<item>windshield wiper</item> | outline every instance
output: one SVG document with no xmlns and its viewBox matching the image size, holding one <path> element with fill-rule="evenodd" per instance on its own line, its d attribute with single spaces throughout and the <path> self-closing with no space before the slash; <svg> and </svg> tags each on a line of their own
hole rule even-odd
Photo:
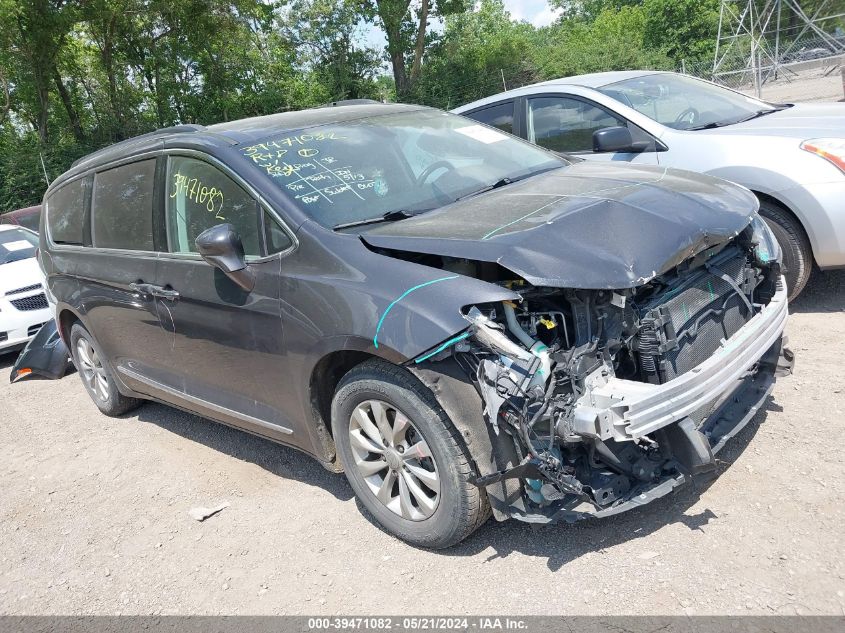
<svg viewBox="0 0 845 633">
<path fill-rule="evenodd" d="M 745 122 L 779 111 L 784 108 L 774 108 L 772 109 L 758 110 L 749 116 L 737 120 L 729 121 L 721 121 L 713 122 L 700 126 L 687 128 L 688 131 L 694 131 L 718 128 Z"/>
<path fill-rule="evenodd" d="M 412 217 L 420 212 L 413 213 L 405 210 L 391 210 L 380 216 L 366 219 L 343 223 L 333 226 L 333 230 L 337 230 L 354 227 L 406 219 Z"/>
<path fill-rule="evenodd" d="M 462 200 L 476 196 L 481 194 L 531 177 L 557 169 L 561 168 L 561 165 L 555 165 L 546 168 L 538 169 L 529 173 L 514 177 L 504 177 L 491 184 L 469 193 L 461 196 L 455 199 L 456 202 Z"/>
<path fill-rule="evenodd" d="M 455 200 L 456 202 L 468 198 L 473 197 L 509 184 L 516 181 L 516 179 L 512 179 L 508 177 L 504 177 L 489 185 L 487 185 L 479 189 L 458 197 Z"/>
<path fill-rule="evenodd" d="M 771 108 L 773 109 L 759 110 L 751 115 L 736 122 L 736 123 L 740 123 L 748 121 L 782 110 L 784 108 Z"/>
</svg>

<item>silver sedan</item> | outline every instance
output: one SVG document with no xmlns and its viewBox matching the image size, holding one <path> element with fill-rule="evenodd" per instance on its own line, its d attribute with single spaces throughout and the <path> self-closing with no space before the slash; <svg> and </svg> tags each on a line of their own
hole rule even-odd
<svg viewBox="0 0 845 633">
<path fill-rule="evenodd" d="M 627 71 L 583 75 L 545 82 L 498 94 L 457 108 L 453 111 L 529 140 L 548 149 L 593 159 L 661 165 L 701 172 L 733 181 L 753 190 L 760 201 L 760 213 L 766 218 L 782 245 L 790 298 L 797 296 L 807 282 L 814 262 L 821 268 L 845 267 L 845 103 L 769 104 L 709 82 L 673 73 L 646 71 Z"/>
</svg>

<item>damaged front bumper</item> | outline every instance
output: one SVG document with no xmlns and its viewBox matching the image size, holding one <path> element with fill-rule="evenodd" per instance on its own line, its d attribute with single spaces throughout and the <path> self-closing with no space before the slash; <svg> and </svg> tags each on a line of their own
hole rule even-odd
<svg viewBox="0 0 845 633">
<path fill-rule="evenodd" d="M 775 378 L 791 373 L 794 363 L 793 353 L 784 345 L 785 341 L 780 335 L 752 369 L 746 372 L 738 381 L 736 388 L 729 391 L 723 402 L 709 417 L 700 430 L 707 439 L 711 451 L 715 455 L 723 448 L 728 440 L 740 432 L 758 412 L 774 388 Z M 510 517 L 532 523 L 571 522 L 591 518 L 601 518 L 615 515 L 642 506 L 667 495 L 690 481 L 692 477 L 688 474 L 675 473 L 655 482 L 644 484 L 630 491 L 623 500 L 610 507 L 598 509 L 594 505 L 580 500 L 526 512 L 512 506 L 508 512 Z"/>
<path fill-rule="evenodd" d="M 19 355 L 12 369 L 10 376 L 10 382 L 14 383 L 22 379 L 33 376 L 38 376 L 49 379 L 61 379 L 67 371 L 70 361 L 68 349 L 61 337 L 55 320 L 51 319 L 41 327 L 35 336 Z"/>
<path fill-rule="evenodd" d="M 690 371 L 664 384 L 651 384 L 615 378 L 604 368 L 600 368 L 587 378 L 587 390 L 577 403 L 573 429 L 576 433 L 605 441 L 610 439 L 621 441 L 640 438 L 687 417 L 707 404 L 732 391 L 738 381 L 782 336 L 788 314 L 786 285 L 782 285 L 770 302 L 729 339 L 723 342 L 712 356 Z"/>
<path fill-rule="evenodd" d="M 531 369 L 541 361 L 518 358 L 511 366 L 530 366 L 522 378 L 514 378 L 488 359 L 479 364 L 480 393 L 495 436 L 515 438 L 516 454 L 507 459 L 506 468 L 481 469 L 475 484 L 487 490 L 496 519 L 512 518 L 538 523 L 610 516 L 650 502 L 665 495 L 695 477 L 716 471 L 715 454 L 752 419 L 773 388 L 775 378 L 792 372 L 793 355 L 784 345 L 783 333 L 788 315 L 787 294 L 782 277 L 772 281 L 772 293 L 752 305 L 750 292 L 746 304 L 752 314 L 726 338 L 705 340 L 706 359 L 673 378 L 650 381 L 630 377 L 610 355 L 601 353 L 585 364 L 578 359 L 596 348 L 595 341 L 563 353 L 552 353 L 554 365 L 550 381 L 534 387 L 535 376 L 545 373 Z M 475 340 L 494 353 L 516 359 L 487 321 L 474 310 L 467 317 L 473 323 Z M 715 310 L 699 304 L 693 329 Z M 500 376 L 523 382 L 508 393 Z M 730 298 L 714 293 L 708 282 L 710 293 L 724 307 Z M 518 395 L 522 396 L 521 418 L 513 413 L 519 409 Z M 675 335 L 677 339 L 690 335 L 685 331 Z M 519 323 L 509 329 L 519 334 Z"/>
</svg>

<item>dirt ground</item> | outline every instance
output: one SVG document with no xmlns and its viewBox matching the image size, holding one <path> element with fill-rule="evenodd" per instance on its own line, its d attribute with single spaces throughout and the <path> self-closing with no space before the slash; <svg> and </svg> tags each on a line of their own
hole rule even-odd
<svg viewBox="0 0 845 633">
<path fill-rule="evenodd" d="M 845 56 L 837 58 L 800 63 L 782 67 L 776 79 L 768 79 L 763 85 L 761 91 L 761 99 L 773 103 L 830 102 L 845 101 L 845 79 L 842 74 L 845 70 Z M 756 98 L 756 90 L 750 80 L 746 83 L 739 85 L 733 84 L 740 75 L 726 75 L 721 78 L 727 85 Z M 700 67 L 696 69 L 700 77 L 707 78 L 708 72 Z"/>
<path fill-rule="evenodd" d="M 817 102 L 832 102 L 845 100 L 845 83 L 840 73 L 836 72 L 826 76 L 790 78 L 786 80 L 768 83 L 762 87 L 762 99 L 774 103 Z M 756 96 L 753 90 L 745 90 L 752 96 Z"/>
<path fill-rule="evenodd" d="M 0 614 L 408 614 L 845 614 L 845 271 L 816 275 L 794 306 L 787 331 L 797 357 L 796 374 L 779 382 L 767 407 L 721 454 L 723 474 L 705 489 L 686 489 L 633 512 L 606 520 L 542 527 L 491 521 L 463 544 L 444 553 L 416 550 L 382 532 L 362 515 L 343 476 L 330 474 L 303 454 L 158 404 L 148 404 L 121 420 L 100 416 L 74 373 L 59 381 L 6 382 L 14 356 L 0 356 L 0 412 L 3 454 L 0 465 Z M 188 515 L 190 508 L 229 502 L 224 511 L 200 524 Z"/>
</svg>

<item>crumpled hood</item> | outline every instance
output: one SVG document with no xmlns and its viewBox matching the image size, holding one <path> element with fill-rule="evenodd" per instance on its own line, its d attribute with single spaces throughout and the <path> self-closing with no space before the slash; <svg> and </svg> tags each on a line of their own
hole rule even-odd
<svg viewBox="0 0 845 633">
<path fill-rule="evenodd" d="M 710 130 L 695 132 L 695 134 L 704 134 L 718 136 L 749 136 L 760 137 L 761 135 L 777 137 L 794 138 L 803 140 L 821 137 L 845 138 L 845 103 L 807 103 L 798 104 L 770 114 L 744 122 Z"/>
<path fill-rule="evenodd" d="M 415 217 L 380 226 L 364 233 L 361 238 L 372 247 L 498 263 L 534 285 L 576 288 L 623 288 L 637 286 L 706 248 L 733 238 L 747 226 L 759 203 L 751 192 L 726 181 L 674 169 L 613 163 L 581 161 Z"/>
</svg>

